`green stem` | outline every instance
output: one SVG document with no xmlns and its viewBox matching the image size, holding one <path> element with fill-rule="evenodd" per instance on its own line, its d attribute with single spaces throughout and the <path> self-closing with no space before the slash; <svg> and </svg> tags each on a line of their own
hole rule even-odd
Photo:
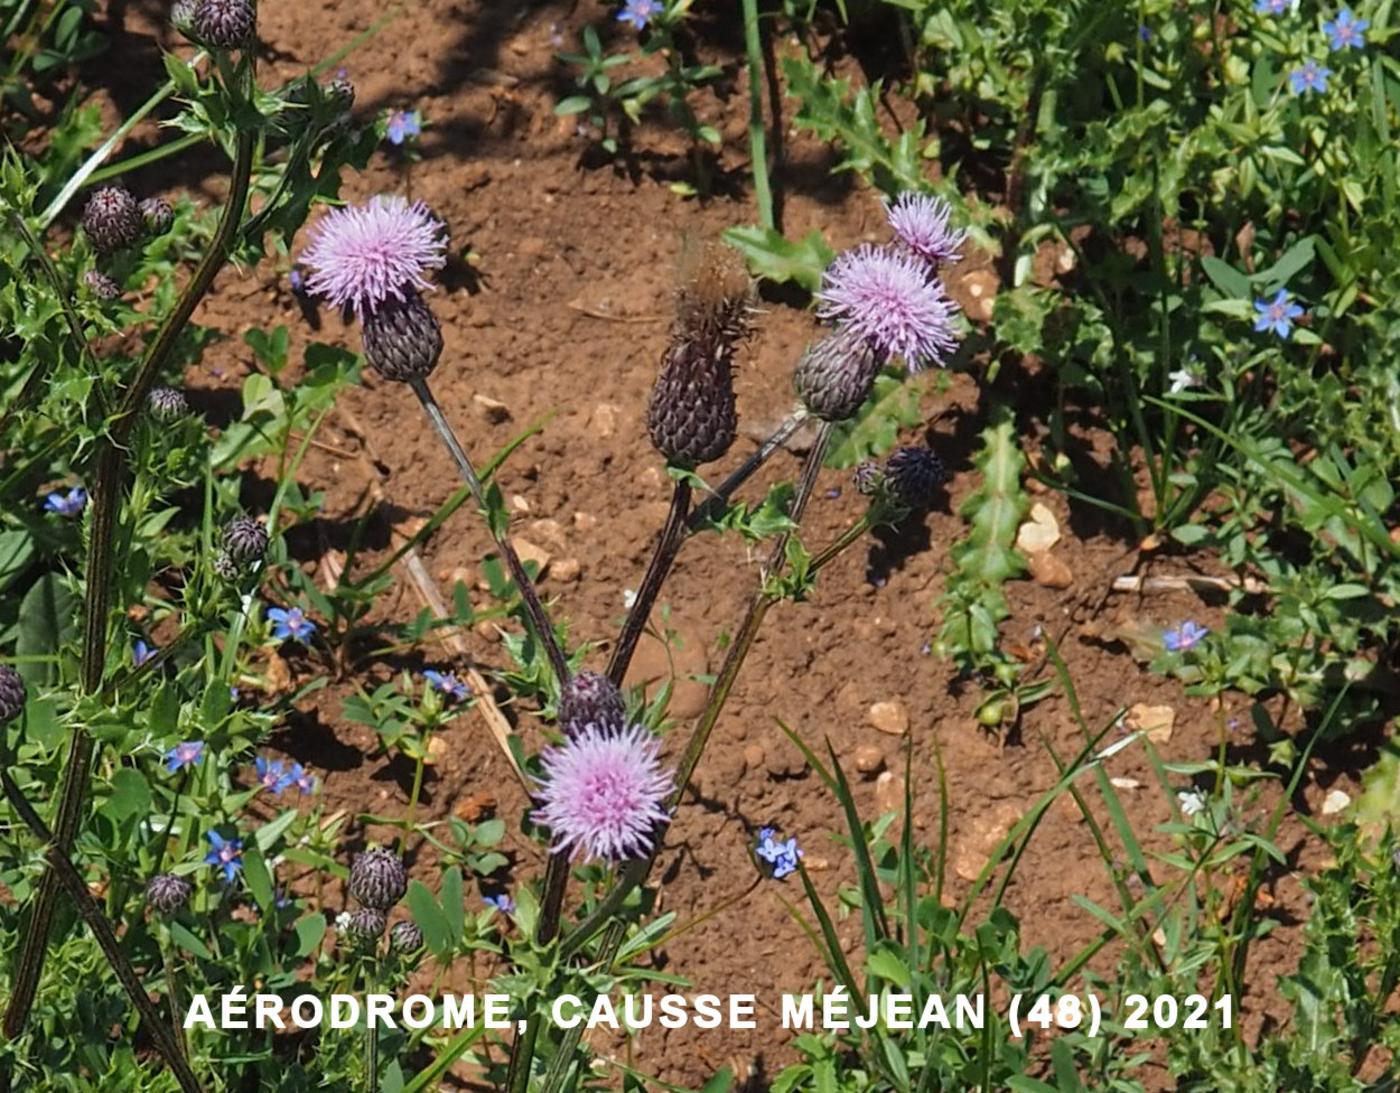
<svg viewBox="0 0 1400 1093">
<path fill-rule="evenodd" d="M 571 677 L 568 663 L 534 585 L 523 565 L 506 530 L 498 528 L 487 499 L 485 489 L 470 459 L 441 410 L 424 378 L 415 378 L 408 383 L 417 396 L 430 423 L 444 444 L 482 511 L 489 531 L 518 589 L 530 626 L 548 657 L 561 690 Z"/>
<path fill-rule="evenodd" d="M 762 87 L 764 80 L 764 66 L 757 0 L 742 0 L 742 6 L 749 81 L 749 136 L 751 152 L 751 166 L 755 196 L 761 227 L 771 230 L 775 227 L 772 193 L 768 171 L 765 130 L 762 106 Z"/>
<path fill-rule="evenodd" d="M 120 983 L 135 1007 L 157 1048 L 185 1093 L 200 1093 L 200 1086 L 171 1030 L 164 1021 L 122 948 L 113 931 L 76 868 L 11 778 L 5 766 L 0 765 L 0 786 L 16 812 L 40 842 L 48 845 L 45 854 L 49 870 L 46 876 L 55 876 L 59 885 L 71 899 L 79 915 L 90 928 Z"/>
<path fill-rule="evenodd" d="M 405 851 L 409 835 L 413 829 L 422 785 L 425 763 L 426 746 L 427 742 L 425 738 L 422 747 L 418 748 L 418 753 L 408 807 L 400 837 L 398 851 L 401 857 Z"/>
<path fill-rule="evenodd" d="M 177 303 L 158 330 L 108 425 L 108 434 L 98 441 L 87 566 L 81 687 L 84 695 L 100 692 L 107 661 L 107 634 L 112 598 L 113 552 L 127 444 L 144 400 L 172 354 L 178 338 L 227 259 L 247 200 L 256 135 L 252 130 L 238 133 L 228 199 L 212 242 Z M 13 1039 L 22 1032 L 36 994 L 60 882 L 52 866 L 41 877 L 22 945 L 2 1030 Z M 55 824 L 56 848 L 63 856 L 69 854 L 77 833 L 94 754 L 94 743 L 84 726 L 74 726 Z"/>
</svg>

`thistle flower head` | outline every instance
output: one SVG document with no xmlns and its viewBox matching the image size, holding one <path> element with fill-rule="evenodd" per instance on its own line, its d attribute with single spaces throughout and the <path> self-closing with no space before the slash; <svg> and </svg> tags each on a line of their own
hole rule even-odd
<svg viewBox="0 0 1400 1093">
<path fill-rule="evenodd" d="M 735 250 L 715 240 L 701 241 L 688 235 L 683 244 L 677 268 L 676 315 L 671 332 L 672 340 L 700 343 L 712 352 L 732 351 L 737 342 L 749 333 L 754 297 L 754 286 L 740 257 Z"/>
<path fill-rule="evenodd" d="M 890 456 L 886 463 L 883 474 L 884 486 L 893 500 L 910 509 L 922 509 L 931 502 L 935 490 L 948 479 L 948 472 L 944 463 L 929 448 L 901 447 Z"/>
<path fill-rule="evenodd" d="M 386 911 L 401 899 L 407 891 L 407 873 L 402 860 L 390 851 L 382 848 L 374 848 L 356 856 L 351 868 L 348 887 L 351 896 L 366 907 Z"/>
<path fill-rule="evenodd" d="M 108 254 L 136 244 L 140 240 L 144 225 L 138 204 L 129 191 L 120 185 L 100 187 L 90 196 L 82 214 L 82 227 L 98 254 Z"/>
<path fill-rule="evenodd" d="M 174 388 L 160 386 L 152 388 L 147 397 L 147 407 L 152 418 L 160 424 L 170 424 L 189 413 L 190 409 L 187 399 L 182 392 Z"/>
<path fill-rule="evenodd" d="M 836 321 L 868 341 L 882 358 L 901 357 L 911 369 L 917 369 L 930 360 L 941 365 L 959 343 L 953 324 L 956 307 L 937 278 L 931 276 L 923 260 L 913 254 L 867 244 L 840 254 L 826 271 L 818 296 L 818 316 Z"/>
<path fill-rule="evenodd" d="M 145 889 L 145 898 L 148 905 L 157 912 L 163 915 L 172 915 L 186 903 L 193 890 L 191 885 L 181 877 L 168 873 L 153 875 L 149 880 Z"/>
<path fill-rule="evenodd" d="M 24 709 L 27 699 L 27 690 L 23 679 L 15 668 L 9 665 L 0 665 L 0 726 L 7 724 L 15 719 Z"/>
<path fill-rule="evenodd" d="M 302 263 L 311 270 L 307 287 L 336 307 L 348 307 L 361 319 L 391 298 L 403 302 L 412 291 L 430 288 L 422 273 L 444 265 L 444 228 L 421 202 L 410 205 L 403 197 L 380 195 L 361 206 L 348 206 L 331 211 L 311 230 L 311 242 L 302 255 Z"/>
<path fill-rule="evenodd" d="M 956 262 L 961 256 L 961 248 L 966 238 L 966 230 L 950 228 L 951 206 L 939 198 L 907 191 L 887 207 L 887 216 L 890 226 L 901 244 L 932 266 Z"/>
<path fill-rule="evenodd" d="M 387 299 L 365 314 L 362 337 L 365 358 L 386 379 L 403 382 L 426 377 L 434 370 L 443 349 L 443 340 L 440 325 L 430 308 L 416 291 L 409 291 L 402 299 Z"/>
<path fill-rule="evenodd" d="M 828 422 L 844 421 L 855 416 L 869 394 L 880 369 L 881 359 L 867 340 L 851 327 L 840 327 L 806 349 L 799 361 L 794 374 L 794 384 L 803 405 L 811 414 Z"/>
<path fill-rule="evenodd" d="M 541 807 L 532 814 L 535 821 L 552 829 L 555 850 L 569 850 L 574 857 L 587 857 L 616 862 L 640 857 L 651 850 L 658 826 L 668 820 L 664 802 L 674 785 L 672 777 L 662 769 L 659 759 L 660 741 L 641 725 L 626 726 L 621 732 L 590 724 L 577 731 L 563 746 L 547 750 L 542 757 L 544 779 L 538 797 Z"/>
<path fill-rule="evenodd" d="M 575 730 L 590 725 L 617 730 L 625 728 L 625 706 L 620 690 L 607 677 L 593 671 L 583 670 L 574 675 L 564 687 L 559 703 L 558 720 L 565 732 L 572 735 Z"/>
</svg>

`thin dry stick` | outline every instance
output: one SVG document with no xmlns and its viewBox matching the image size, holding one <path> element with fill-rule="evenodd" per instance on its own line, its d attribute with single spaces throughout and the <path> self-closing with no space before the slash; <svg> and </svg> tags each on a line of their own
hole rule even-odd
<svg viewBox="0 0 1400 1093">
<path fill-rule="evenodd" d="M 1252 577 L 1238 578 L 1224 578 L 1193 574 L 1189 575 L 1165 575 L 1159 576 L 1125 575 L 1114 578 L 1111 591 L 1148 593 L 1178 591 L 1217 591 L 1226 592 L 1241 590 L 1251 595 L 1267 594 L 1270 590 L 1266 583 Z"/>
</svg>

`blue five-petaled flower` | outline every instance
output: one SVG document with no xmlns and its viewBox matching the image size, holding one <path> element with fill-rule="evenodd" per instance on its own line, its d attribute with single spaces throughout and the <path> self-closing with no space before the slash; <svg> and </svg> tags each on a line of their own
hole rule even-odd
<svg viewBox="0 0 1400 1093">
<path fill-rule="evenodd" d="M 406 142 L 421 135 L 421 116 L 417 110 L 411 111 L 396 111 L 390 114 L 386 128 L 386 137 L 394 146 L 401 146 Z"/>
<path fill-rule="evenodd" d="M 167 752 L 164 757 L 168 771 L 172 773 L 184 767 L 197 764 L 202 758 L 205 745 L 200 741 L 186 741 L 178 744 Z"/>
<path fill-rule="evenodd" d="M 1323 22 L 1323 30 L 1329 36 L 1330 50 L 1337 51 L 1349 48 L 1362 48 L 1365 44 L 1365 32 L 1370 25 L 1369 20 L 1357 19 L 1349 8 L 1343 8 L 1335 20 Z"/>
<path fill-rule="evenodd" d="M 79 515 L 86 505 L 88 498 L 86 490 L 81 487 L 73 487 L 65 494 L 61 492 L 50 492 L 44 501 L 44 507 L 47 511 L 52 512 L 64 517 L 73 517 Z"/>
<path fill-rule="evenodd" d="M 1288 9 L 1290 0 L 1256 0 L 1254 8 L 1256 13 L 1277 15 L 1282 14 Z"/>
<path fill-rule="evenodd" d="M 769 865 L 773 879 L 781 879 L 799 869 L 798 860 L 805 855 L 798 846 L 795 837 L 783 841 L 778 838 L 775 829 L 763 826 L 758 833 L 758 843 L 755 849 L 756 856 Z"/>
<path fill-rule="evenodd" d="M 483 896 L 483 902 L 487 905 L 504 914 L 514 913 L 516 906 L 514 900 L 506 893 Z"/>
<path fill-rule="evenodd" d="M 215 831 L 208 831 L 207 836 L 212 848 L 204 859 L 206 863 L 222 870 L 225 882 L 232 883 L 242 865 L 242 840 L 235 838 L 225 839 Z"/>
<path fill-rule="evenodd" d="M 1305 314 L 1303 308 L 1289 300 L 1287 290 L 1280 289 L 1272 300 L 1259 299 L 1253 303 L 1257 314 L 1253 329 L 1257 332 L 1271 330 L 1279 336 L 1286 339 L 1290 335 L 1294 320 Z"/>
<path fill-rule="evenodd" d="M 317 784 L 316 778 L 299 763 L 294 763 L 287 775 L 289 785 L 295 785 L 302 795 L 314 794 Z"/>
<path fill-rule="evenodd" d="M 1331 74 L 1331 70 L 1321 65 L 1315 60 L 1309 59 L 1302 67 L 1292 71 L 1288 77 L 1291 90 L 1296 95 L 1301 95 L 1310 91 L 1325 92 L 1327 87 L 1327 79 Z"/>
<path fill-rule="evenodd" d="M 295 779 L 285 771 L 283 763 L 279 760 L 270 760 L 259 755 L 255 761 L 255 766 L 259 785 L 275 794 L 279 794 L 291 785 Z"/>
<path fill-rule="evenodd" d="M 274 623 L 273 637 L 281 641 L 291 640 L 304 643 L 317 632 L 315 625 L 305 617 L 301 609 L 296 607 L 287 609 L 270 606 L 267 611 L 267 618 Z"/>
<path fill-rule="evenodd" d="M 465 700 L 471 693 L 471 687 L 466 682 L 461 680 L 452 672 L 443 673 L 435 670 L 424 670 L 423 675 L 432 689 L 455 701 Z"/>
<path fill-rule="evenodd" d="M 1165 631 L 1163 637 L 1164 646 L 1168 651 L 1176 653 L 1189 651 L 1195 648 L 1209 633 L 1209 629 L 1201 626 L 1188 619 L 1177 628 Z"/>
<path fill-rule="evenodd" d="M 630 23 L 635 29 L 640 30 L 646 27 L 650 20 L 664 11 L 663 4 L 658 0 L 625 0 L 623 7 L 619 12 L 617 16 L 618 21 Z"/>
<path fill-rule="evenodd" d="M 158 647 L 139 638 L 134 644 L 133 651 L 133 661 L 136 667 L 141 667 L 157 655 Z"/>
</svg>

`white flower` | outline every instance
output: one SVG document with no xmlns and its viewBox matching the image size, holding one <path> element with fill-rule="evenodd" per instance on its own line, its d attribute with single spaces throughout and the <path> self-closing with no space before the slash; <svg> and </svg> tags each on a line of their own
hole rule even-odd
<svg viewBox="0 0 1400 1093">
<path fill-rule="evenodd" d="M 624 607 L 629 610 L 636 605 L 638 593 L 634 590 L 629 588 L 623 590 L 623 599 Z"/>
<path fill-rule="evenodd" d="M 1170 382 L 1169 393 L 1173 395 L 1179 394 L 1186 389 L 1201 386 L 1202 378 L 1193 368 L 1188 365 L 1168 374 Z"/>
<path fill-rule="evenodd" d="M 1188 791 L 1181 791 L 1177 794 L 1180 810 L 1185 817 L 1192 817 L 1206 810 L 1208 802 L 1206 795 L 1201 790 L 1192 790 Z"/>
<path fill-rule="evenodd" d="M 351 914 L 347 911 L 343 911 L 336 916 L 335 923 L 335 927 L 338 931 L 343 932 L 347 930 L 351 920 Z"/>
</svg>

